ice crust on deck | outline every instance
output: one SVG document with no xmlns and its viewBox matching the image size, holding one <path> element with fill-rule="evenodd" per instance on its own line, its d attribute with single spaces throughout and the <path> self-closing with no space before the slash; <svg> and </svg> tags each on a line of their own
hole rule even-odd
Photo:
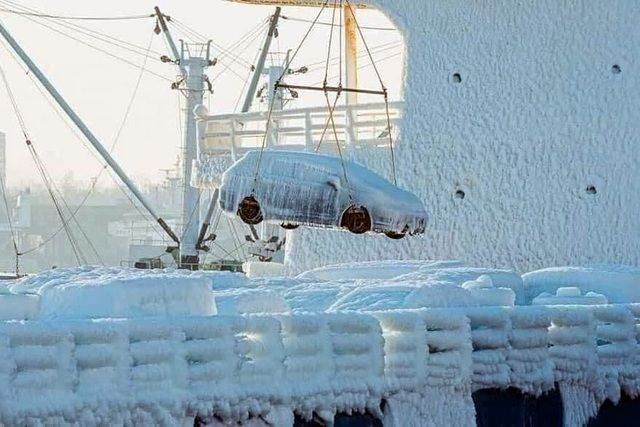
<svg viewBox="0 0 640 427">
<path fill-rule="evenodd" d="M 379 261 L 353 262 L 330 265 L 309 270 L 298 275 L 299 278 L 322 280 L 345 280 L 368 279 L 390 279 L 407 274 L 419 271 L 432 270 L 442 268 L 463 267 L 465 262 L 454 260 L 381 260 Z"/>
<path fill-rule="evenodd" d="M 216 313 L 209 282 L 203 276 L 187 275 L 179 272 L 97 267 L 79 267 L 50 270 L 24 279 L 14 284 L 11 288 L 12 292 L 21 293 L 29 292 L 40 296 L 40 318 L 88 318 L 113 317 L 126 318 L 146 316 L 159 316 L 212 315 Z"/>
</svg>

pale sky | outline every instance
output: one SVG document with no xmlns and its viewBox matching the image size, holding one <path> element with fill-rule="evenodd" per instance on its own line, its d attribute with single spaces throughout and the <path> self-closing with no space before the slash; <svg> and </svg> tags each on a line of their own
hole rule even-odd
<svg viewBox="0 0 640 427">
<path fill-rule="evenodd" d="M 8 0 L 0 0 L 0 19 L 106 147 L 111 145 L 122 121 L 140 73 L 138 69 L 35 23 L 39 22 L 140 65 L 144 62 L 144 57 L 96 40 L 40 18 L 27 18 L 8 13 L 1 9 L 15 9 Z M 183 118 L 178 106 L 179 92 L 170 89 L 171 82 L 149 73 L 144 73 L 127 122 L 113 154 L 125 171 L 140 184 L 158 180 L 175 162 L 181 143 L 180 131 Z M 18 4 L 48 14 L 82 16 L 113 16 L 151 14 L 156 4 L 164 13 L 213 40 L 218 45 L 229 47 L 273 13 L 273 7 L 244 5 L 218 0 L 112 0 L 105 2 L 78 0 L 17 0 Z M 0 63 L 6 74 L 37 150 L 55 181 L 71 177 L 85 184 L 102 168 L 85 142 L 79 141 L 70 122 L 59 117 L 39 90 L 26 74 L 24 65 L 16 63 L 7 51 L 8 46 L 3 39 L 0 48 Z M 213 55 L 220 58 L 219 64 L 207 71 L 214 85 L 214 95 L 207 101 L 211 114 L 233 112 L 239 98 L 244 95 L 243 86 L 264 34 L 261 30 L 243 52 L 243 44 L 232 51 L 243 60 L 233 60 L 214 46 Z M 40 182 L 16 120 L 3 83 L 0 81 L 0 129 L 7 134 L 7 180 L 9 186 L 23 186 Z M 398 99 L 401 89 L 402 38 L 396 31 L 366 30 L 365 36 L 370 47 L 379 47 L 374 56 L 392 99 Z M 110 22 L 67 21 L 115 37 L 146 49 L 151 41 L 151 50 L 167 55 L 163 37 L 152 34 L 156 22 L 152 19 Z M 292 67 L 318 63 L 326 58 L 329 26 L 319 26 L 311 34 Z M 309 24 L 286 19 L 279 26 L 279 37 L 272 46 L 272 50 L 296 49 Z M 146 64 L 148 69 L 171 80 L 178 74 L 175 66 L 160 63 L 155 52 Z M 360 24 L 385 28 L 393 26 L 380 12 L 359 11 Z M 307 8 L 283 8 L 283 16 L 312 19 L 318 10 Z M 364 66 L 370 61 L 366 57 L 361 60 L 360 86 L 375 85 L 372 68 Z M 320 82 L 325 74 L 321 63 L 315 73 L 306 75 L 300 82 L 315 84 Z M 104 173 L 100 185 L 113 185 L 111 179 Z M 327 9 L 320 21 L 331 22 L 331 12 Z M 173 27 L 175 39 L 185 37 Z M 314 98 L 305 98 L 305 105 L 314 104 Z"/>
</svg>

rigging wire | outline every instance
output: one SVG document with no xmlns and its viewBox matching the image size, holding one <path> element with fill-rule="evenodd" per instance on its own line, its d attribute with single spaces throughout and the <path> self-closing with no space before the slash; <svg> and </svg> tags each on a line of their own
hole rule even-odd
<svg viewBox="0 0 640 427">
<path fill-rule="evenodd" d="M 382 89 L 386 91 L 386 89 L 381 76 L 376 66 L 374 61 L 370 50 L 358 21 L 355 17 L 355 12 L 352 7 L 350 0 L 344 0 L 346 4 L 350 11 L 351 15 L 353 18 L 357 29 L 364 46 L 370 59 L 372 65 L 376 74 Z"/>
<path fill-rule="evenodd" d="M 72 22 L 68 22 L 63 19 L 55 19 L 44 17 L 44 20 L 52 24 L 60 26 L 65 28 L 113 45 L 139 55 L 144 55 L 145 48 L 130 42 L 96 30 L 88 27 L 77 24 Z M 9 0 L 1 0 L 0 4 L 8 4 L 26 11 L 34 13 L 25 15 L 25 16 L 29 16 L 33 15 L 40 16 L 37 10 L 20 5 Z M 163 53 L 155 51 L 153 52 L 159 56 Z"/>
<path fill-rule="evenodd" d="M 77 139 L 82 142 L 82 146 L 86 149 L 100 162 L 103 160 L 94 152 L 87 147 L 83 138 L 79 136 L 77 130 L 69 124 L 65 118 L 61 114 L 56 107 L 40 87 L 28 71 L 26 73 L 39 91 L 65 125 L 69 128 Z M 142 217 L 150 221 L 149 215 L 141 210 L 141 209 L 122 186 L 122 184 L 110 172 L 109 175 L 113 181 L 123 193 L 127 199 L 131 202 L 132 206 L 140 213 Z M 169 81 L 173 81 L 136 64 L 122 58 L 117 57 L 112 54 L 97 47 L 90 45 L 70 36 L 71 38 L 116 58 L 117 59 L 123 60 L 141 70 L 141 73 L 148 72 Z M 61 34 L 65 35 L 64 33 L 38 21 L 31 19 L 34 22 Z M 20 62 L 10 50 L 9 51 L 13 58 L 21 68 Z M 162 236 L 162 233 L 153 224 L 152 227 L 158 235 Z M 148 51 L 145 54 L 145 66 L 148 59 L 150 57 Z M 5 0 L 0 0 L 0 3 L 5 2 Z"/>
<path fill-rule="evenodd" d="M 299 52 L 302 46 L 308 37 L 312 29 L 315 25 L 322 13 L 328 5 L 329 0 L 325 0 L 323 4 L 318 13 L 313 20 L 304 35 L 300 43 L 297 47 L 293 54 L 289 59 L 284 69 L 282 74 L 279 76 L 278 81 L 280 81 L 284 75 L 289 69 L 291 64 Z"/>
<path fill-rule="evenodd" d="M 263 33 L 263 38 L 267 36 L 261 31 L 254 31 L 251 36 L 237 42 L 233 46 L 234 50 L 240 49 L 239 54 L 244 54 L 259 36 Z M 236 72 L 230 67 L 232 63 L 227 62 L 222 70 L 212 79 L 212 83 L 224 75 L 224 72 L 228 69 L 244 81 L 245 77 Z M 255 66 L 251 65 L 249 68 L 250 72 L 254 71 Z M 264 25 L 257 29 L 260 30 L 264 30 L 266 26 Z M 221 62 L 225 62 L 222 59 Z"/>
<path fill-rule="evenodd" d="M 115 21 L 134 20 L 152 18 L 156 15 L 153 14 L 121 16 L 107 16 L 103 17 L 93 16 L 72 16 L 58 15 L 30 12 L 24 12 L 10 9 L 0 8 L 0 11 L 20 15 L 48 18 L 70 20 L 100 21 Z"/>
<path fill-rule="evenodd" d="M 122 120 L 109 149 L 109 154 L 113 153 L 127 122 L 143 76 L 148 57 L 148 53 L 141 67 L 141 70 L 136 81 L 133 91 L 128 103 Z M 108 165 L 105 164 L 91 180 L 91 185 L 78 205 L 76 206 L 74 211 L 72 211 L 67 207 L 71 214 L 71 219 L 75 219 L 77 214 L 85 205 L 89 197 L 93 193 L 99 179 L 105 170 L 108 169 Z M 153 34 L 149 43 L 149 50 L 153 42 Z M 94 251 L 99 259 L 101 258 L 95 249 Z"/>
<path fill-rule="evenodd" d="M 392 27 L 386 27 L 366 26 L 362 26 L 363 31 L 364 30 L 389 31 L 397 31 L 397 29 Z M 308 23 L 313 21 L 308 19 L 296 17 L 288 16 L 281 16 L 282 19 L 291 21 L 302 22 Z M 330 26 L 333 24 L 327 22 L 320 21 L 315 24 L 319 25 Z M 339 27 L 343 27 L 342 23 Z"/>
<path fill-rule="evenodd" d="M 262 157 L 265 148 L 267 136 L 269 132 L 274 103 L 277 94 L 278 84 L 282 79 L 300 50 L 320 16 L 327 6 L 329 0 L 325 0 L 322 6 L 316 16 L 304 35 L 300 43 L 297 47 L 293 54 L 288 60 L 286 65 L 277 80 L 274 89 L 273 87 L 274 93 L 271 100 L 267 116 L 266 126 L 261 145 L 258 158 L 256 164 L 256 168 L 253 185 L 251 193 L 253 196 L 255 193 L 255 188 L 257 184 L 259 175 Z"/>
<path fill-rule="evenodd" d="M 252 72 L 250 68 L 244 81 L 242 88 L 240 91 L 233 110 L 237 111 L 241 101 L 243 97 L 246 88 L 251 79 Z M 252 62 L 255 63 L 258 58 L 260 53 L 260 49 L 257 49 Z M 261 45 L 264 45 L 264 41 L 268 35 L 265 31 L 262 41 Z"/>
<path fill-rule="evenodd" d="M 174 24 L 179 28 L 182 28 L 182 31 L 190 35 L 196 39 L 207 41 L 211 40 L 212 45 L 221 51 L 223 53 L 218 58 L 218 60 L 222 60 L 227 54 L 237 61 L 242 63 L 246 66 L 251 67 L 251 64 L 237 54 L 235 54 L 233 46 L 237 45 L 244 38 L 250 37 L 256 32 L 261 30 L 269 21 L 265 19 L 261 21 L 255 26 L 248 31 L 229 47 L 226 48 L 207 37 L 201 33 L 172 17 L 168 21 Z"/>
<path fill-rule="evenodd" d="M 399 56 L 403 55 L 403 54 L 402 50 L 401 52 L 397 52 L 384 57 L 380 59 L 376 59 L 376 63 L 379 64 Z M 357 67 L 358 70 L 362 70 L 368 68 L 372 66 L 371 63 L 365 63 L 367 64 L 362 64 Z M 322 85 L 322 81 L 315 81 L 312 86 Z M 331 76 L 330 75 L 330 79 L 336 78 L 339 76 L 336 74 Z"/>
<path fill-rule="evenodd" d="M 68 226 L 68 221 L 65 220 L 63 211 L 58 200 L 58 196 L 66 203 L 62 195 L 52 183 L 50 176 L 47 171 L 45 166 L 38 154 L 30 138 L 25 122 L 7 78 L 4 71 L 0 66 L 0 75 L 6 88 L 7 94 L 24 137 L 25 142 L 40 175 L 52 200 L 57 213 L 61 221 L 73 252 L 79 265 L 83 262 L 86 263 L 86 259 L 82 253 L 77 241 L 71 230 Z M 17 256 L 23 255 L 21 253 Z"/>
<path fill-rule="evenodd" d="M 388 91 L 383 82 L 382 78 L 374 60 L 359 23 L 355 17 L 355 13 L 349 0 L 344 0 L 354 20 L 357 29 L 364 46 L 370 59 L 370 61 L 384 93 L 384 98 L 386 114 L 388 126 L 388 133 L 389 145 L 391 156 L 393 184 L 397 184 L 395 158 L 393 143 L 393 138 L 390 125 L 388 98 Z"/>
<path fill-rule="evenodd" d="M 68 38 L 102 53 L 115 59 L 134 67 L 135 68 L 140 69 L 140 66 L 134 62 L 130 60 L 117 55 L 102 48 L 94 45 L 86 41 L 64 32 L 47 24 L 32 18 L 24 17 L 26 19 L 30 20 L 35 23 L 63 36 Z M 146 72 L 166 81 L 173 82 L 173 80 L 146 68 Z"/>
<path fill-rule="evenodd" d="M 375 46 L 371 48 L 371 52 L 377 54 L 390 50 L 395 49 L 402 46 L 402 41 L 391 41 Z M 325 60 L 324 60 L 306 64 L 307 70 L 307 74 L 313 72 L 318 71 L 324 68 Z M 331 58 L 331 65 L 334 65 L 339 62 L 341 58 L 335 56 Z M 368 56 L 366 52 L 362 52 L 357 55 L 358 60 Z"/>
</svg>

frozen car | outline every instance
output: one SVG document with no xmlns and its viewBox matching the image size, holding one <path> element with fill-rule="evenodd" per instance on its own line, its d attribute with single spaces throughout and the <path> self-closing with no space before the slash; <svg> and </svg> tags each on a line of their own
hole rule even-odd
<svg viewBox="0 0 640 427">
<path fill-rule="evenodd" d="M 245 223 L 254 225 L 263 221 L 279 223 L 285 228 L 295 228 L 300 225 L 332 227 L 343 227 L 356 234 L 368 232 L 385 233 L 388 237 L 397 239 L 405 236 L 424 232 L 427 219 L 427 214 L 421 201 L 414 195 L 397 187 L 368 169 L 349 161 L 341 162 L 339 158 L 308 152 L 269 150 L 263 152 L 258 169 L 260 151 L 250 151 L 227 170 L 222 177 L 219 200 L 221 209 L 228 214 L 237 214 Z"/>
</svg>

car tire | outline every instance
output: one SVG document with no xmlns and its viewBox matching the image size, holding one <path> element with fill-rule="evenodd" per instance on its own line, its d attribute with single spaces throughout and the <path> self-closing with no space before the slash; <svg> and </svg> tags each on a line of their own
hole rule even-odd
<svg viewBox="0 0 640 427">
<path fill-rule="evenodd" d="M 260 205 L 254 196 L 247 196 L 242 200 L 238 206 L 237 213 L 241 220 L 247 224 L 252 225 L 256 225 L 263 221 L 263 215 L 261 211 Z"/>
<path fill-rule="evenodd" d="M 286 230 L 294 230 L 298 228 L 300 224 L 284 223 L 285 222 L 281 223 L 281 228 L 285 229 Z"/>
<path fill-rule="evenodd" d="M 370 231 L 372 227 L 372 223 L 370 215 L 367 209 L 363 206 L 352 205 L 346 208 L 341 217 L 340 226 L 347 229 L 354 234 L 361 234 Z"/>
<path fill-rule="evenodd" d="M 406 235 L 406 233 L 400 233 L 392 231 L 385 231 L 384 234 L 389 238 L 394 240 L 398 240 L 404 238 Z"/>
</svg>

